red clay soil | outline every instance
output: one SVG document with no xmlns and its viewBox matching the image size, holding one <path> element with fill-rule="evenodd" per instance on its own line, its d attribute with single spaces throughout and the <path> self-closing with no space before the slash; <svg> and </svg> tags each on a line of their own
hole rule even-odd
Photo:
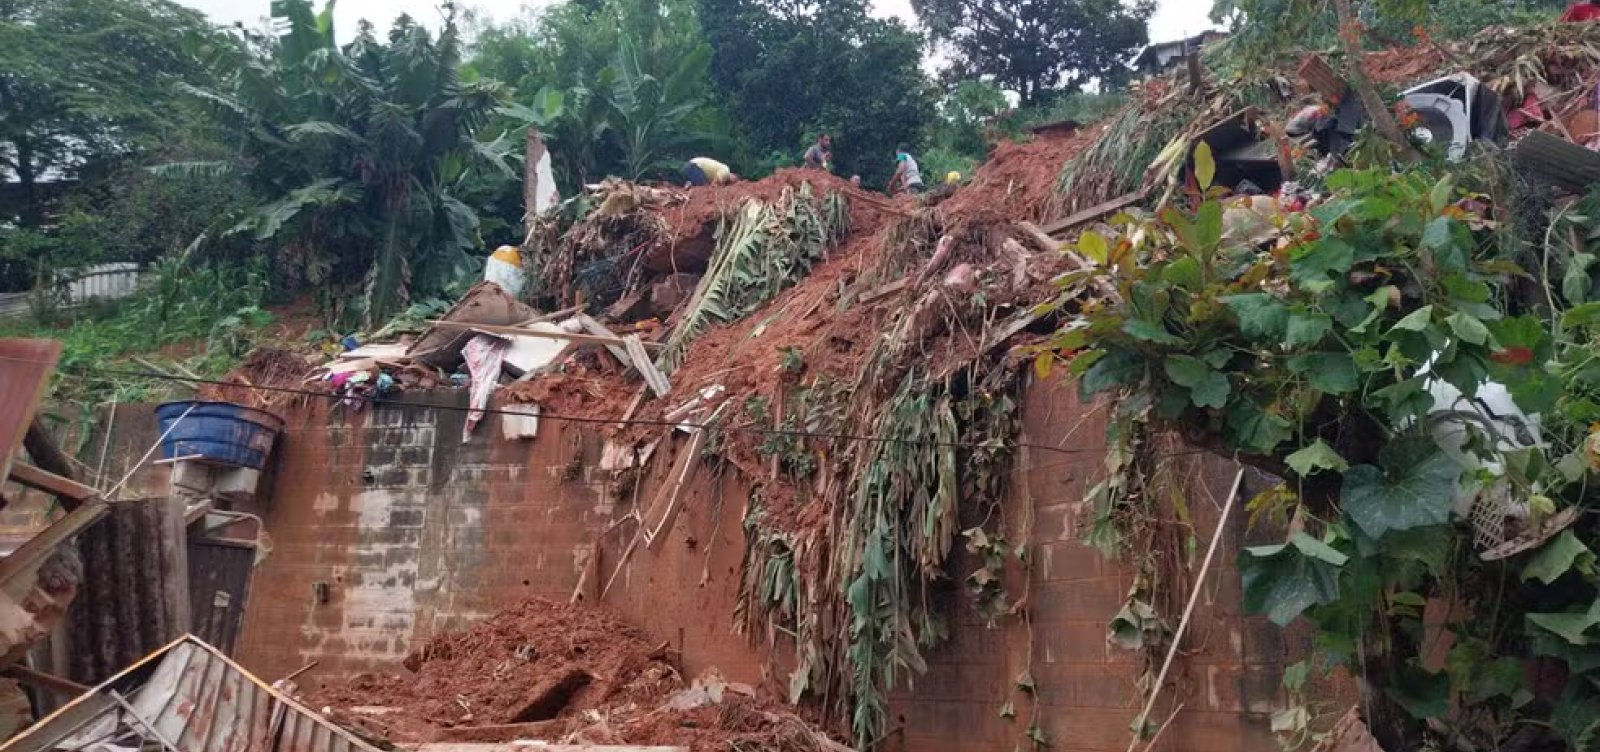
<svg viewBox="0 0 1600 752">
<path fill-rule="evenodd" d="M 339 722 L 395 743 L 424 743 L 444 740 L 495 743 L 519 739 L 566 740 L 604 744 L 681 744 L 697 752 L 728 749 L 731 742 L 745 743 L 749 749 L 784 749 L 792 737 L 814 738 L 815 732 L 774 702 L 727 691 L 722 702 L 684 710 L 665 706 L 686 685 L 674 664 L 676 657 L 665 642 L 659 642 L 602 607 L 564 604 L 536 597 L 464 631 L 436 636 L 403 661 L 407 674 L 364 674 L 346 682 L 309 692 L 305 702 Z"/>
<path fill-rule="evenodd" d="M 1042 221 L 1041 213 L 1051 198 L 1065 163 L 1073 156 L 1095 142 L 1103 129 L 1097 126 L 1068 135 L 1041 136 L 1022 142 L 1009 141 L 1001 143 L 975 173 L 970 184 L 964 186 L 939 207 L 949 217 L 981 210 L 992 209 L 1013 220 Z"/>
</svg>

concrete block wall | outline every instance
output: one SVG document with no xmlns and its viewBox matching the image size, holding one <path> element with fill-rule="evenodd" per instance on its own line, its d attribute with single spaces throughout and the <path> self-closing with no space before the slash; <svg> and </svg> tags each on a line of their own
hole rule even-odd
<svg viewBox="0 0 1600 752">
<path fill-rule="evenodd" d="M 317 400 L 280 411 L 288 422 L 261 509 L 274 549 L 257 573 L 238 649 L 241 662 L 270 681 L 318 660 L 302 684 L 374 670 L 400 670 L 399 661 L 433 634 L 467 624 L 533 594 L 565 600 L 594 558 L 584 590 L 592 598 L 609 582 L 603 603 L 680 650 L 689 676 L 713 666 L 734 681 L 781 683 L 787 674 L 766 675 L 770 655 L 730 626 L 742 557 L 748 488 L 734 472 L 719 476 L 703 467 L 684 493 L 681 515 L 653 546 L 640 546 L 619 569 L 632 526 L 605 532 L 633 503 L 598 467 L 605 440 L 590 427 L 545 420 L 535 441 L 504 441 L 495 415 L 485 418 L 469 442 L 461 443 L 462 411 L 429 409 L 423 400 L 464 406 L 465 394 L 437 392 L 354 414 Z M 1104 418 L 1060 386 L 1035 386 L 1025 397 L 1023 444 L 1006 513 L 1008 530 L 1031 527 L 1032 579 L 1008 563 L 1006 588 L 1013 601 L 1025 594 L 1032 623 L 1005 617 L 992 629 L 970 608 L 958 584 L 972 568 L 959 558 L 951 565 L 952 640 L 927 654 L 930 670 L 894 695 L 889 750 L 1016 749 L 1034 709 L 1015 681 L 1027 670 L 1038 688 L 1037 720 L 1055 750 L 1121 752 L 1142 699 L 1143 657 L 1107 646 L 1106 624 L 1122 605 L 1135 573 L 1082 544 L 1083 491 L 1103 476 Z M 1152 719 L 1160 723 L 1182 704 L 1159 749 L 1276 751 L 1266 720 L 1279 703 L 1280 668 L 1305 652 L 1305 636 L 1241 614 L 1236 562 L 1244 516 L 1236 513 L 1174 675 Z M 1236 469 L 1231 463 L 1192 455 L 1181 461 L 1200 558 Z M 637 495 L 648 507 L 687 440 L 664 441 Z M 1018 718 L 1001 718 L 998 710 L 1009 700 Z M 1179 609 L 1162 615 L 1175 625 Z"/>
</svg>

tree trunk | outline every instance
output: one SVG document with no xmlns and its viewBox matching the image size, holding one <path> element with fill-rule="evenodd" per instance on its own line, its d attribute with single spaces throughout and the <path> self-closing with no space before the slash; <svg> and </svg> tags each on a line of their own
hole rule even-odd
<svg viewBox="0 0 1600 752">
<path fill-rule="evenodd" d="M 22 199 L 22 206 L 19 216 L 20 225 L 25 228 L 36 229 L 43 223 L 43 211 L 38 199 L 36 188 L 37 176 L 34 161 L 34 151 L 30 141 L 25 137 L 16 139 L 16 164 Z"/>
<path fill-rule="evenodd" d="M 1409 161 L 1419 161 L 1420 155 L 1400 128 L 1392 113 L 1378 94 L 1366 70 L 1360 42 L 1360 25 L 1354 14 L 1349 0 L 1334 0 L 1339 26 L 1338 35 L 1346 56 L 1346 71 L 1351 87 L 1360 98 L 1368 117 L 1380 135 L 1398 146 L 1401 157 Z"/>
</svg>

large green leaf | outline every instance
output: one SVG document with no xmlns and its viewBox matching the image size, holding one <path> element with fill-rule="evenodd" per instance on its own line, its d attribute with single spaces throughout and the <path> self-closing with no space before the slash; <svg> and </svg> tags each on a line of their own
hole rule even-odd
<svg viewBox="0 0 1600 752">
<path fill-rule="evenodd" d="M 1273 622 L 1281 626 L 1288 624 L 1309 608 L 1334 602 L 1339 596 L 1339 570 L 1349 560 L 1346 556 L 1302 532 L 1295 534 L 1287 544 L 1247 548 L 1240 563 L 1245 607 L 1252 612 L 1263 613 Z"/>
<path fill-rule="evenodd" d="M 1315 312 L 1298 312 L 1291 313 L 1287 322 L 1285 344 L 1291 347 L 1310 346 L 1320 343 L 1332 328 L 1332 319 L 1328 315 Z"/>
<path fill-rule="evenodd" d="M 1409 664 L 1394 672 L 1391 685 L 1386 688 L 1387 694 L 1418 720 L 1441 717 L 1450 711 L 1450 677 L 1444 673 L 1430 673 L 1415 664 Z"/>
<path fill-rule="evenodd" d="M 1228 378 L 1200 359 L 1184 355 L 1169 356 L 1165 364 L 1165 370 L 1169 378 L 1178 385 L 1189 389 L 1191 399 L 1197 407 L 1221 408 L 1225 406 L 1231 389 Z"/>
<path fill-rule="evenodd" d="M 1241 332 L 1246 336 L 1254 339 L 1279 343 L 1284 338 L 1288 321 L 1288 310 L 1282 303 L 1272 296 L 1264 293 L 1248 293 L 1223 297 L 1222 300 L 1238 318 Z"/>
<path fill-rule="evenodd" d="M 1558 536 L 1547 542 L 1535 552 L 1523 570 L 1522 580 L 1536 579 L 1548 585 L 1553 583 L 1568 572 L 1575 569 L 1584 574 L 1592 576 L 1595 572 L 1596 555 L 1568 529 Z"/>
<path fill-rule="evenodd" d="M 1290 360 L 1288 365 L 1293 372 L 1304 374 L 1313 388 L 1328 394 L 1340 395 L 1354 392 L 1359 386 L 1359 379 L 1354 361 L 1348 352 L 1317 352 L 1295 357 Z"/>
<path fill-rule="evenodd" d="M 1448 521 L 1452 499 L 1463 471 L 1459 464 L 1427 440 L 1403 439 L 1388 444 L 1379 456 L 1384 467 L 1363 465 L 1351 468 L 1345 475 L 1341 490 L 1341 505 L 1346 515 L 1365 533 L 1376 540 L 1391 532 L 1442 524 Z"/>
<path fill-rule="evenodd" d="M 1258 404 L 1248 399 L 1241 399 L 1230 403 L 1227 421 L 1227 436 L 1234 445 L 1245 451 L 1265 455 L 1271 455 L 1278 446 L 1292 435 L 1292 426 L 1287 420 L 1276 414 L 1264 411 Z"/>
<path fill-rule="evenodd" d="M 1529 613 L 1525 617 L 1530 624 L 1561 638 L 1571 645 L 1588 646 L 1593 638 L 1589 631 L 1600 624 L 1600 600 L 1597 600 L 1584 611 L 1578 612 Z"/>
<path fill-rule="evenodd" d="M 1317 439 L 1311 444 L 1289 455 L 1285 461 L 1300 476 L 1307 477 L 1318 472 L 1329 470 L 1343 472 L 1348 468 L 1348 463 L 1334 449 L 1321 439 Z"/>
</svg>

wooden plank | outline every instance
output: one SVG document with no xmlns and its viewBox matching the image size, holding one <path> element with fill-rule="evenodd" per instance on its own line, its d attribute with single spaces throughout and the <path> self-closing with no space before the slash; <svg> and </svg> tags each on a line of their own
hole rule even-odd
<svg viewBox="0 0 1600 752">
<path fill-rule="evenodd" d="M 107 505 L 99 499 L 91 499 L 83 504 L 30 539 L 10 555 L 0 561 L 0 586 L 8 582 L 19 574 L 42 563 L 62 544 L 98 520 L 107 513 Z"/>
<path fill-rule="evenodd" d="M 36 467 L 59 476 L 73 480 L 78 479 L 67 454 L 60 450 L 36 415 L 30 425 L 24 441 L 24 445 L 32 462 Z M 114 405 L 110 416 L 114 421 L 115 411 Z M 109 439 L 110 431 L 108 426 L 106 432 Z"/>
<path fill-rule="evenodd" d="M 1322 95 L 1325 99 L 1333 100 L 1342 99 L 1348 91 L 1348 84 L 1327 62 L 1321 55 L 1312 54 L 1305 57 L 1297 73 L 1315 91 Z"/>
<path fill-rule="evenodd" d="M 1076 213 L 1062 220 L 1048 224 L 1041 229 L 1049 236 L 1058 236 L 1086 223 L 1094 221 L 1144 200 L 1150 191 L 1147 187 L 1134 192 L 1102 203 Z"/>
<path fill-rule="evenodd" d="M 76 508 L 81 503 L 98 495 L 96 490 L 80 483 L 42 470 L 26 463 L 14 463 L 10 471 L 10 480 L 31 488 L 49 493 L 60 499 L 69 510 Z"/>
<path fill-rule="evenodd" d="M 709 431 L 703 429 L 696 432 L 689 443 L 671 480 L 670 495 L 660 519 L 652 529 L 648 521 L 658 504 L 652 504 L 652 508 L 647 512 L 641 525 L 647 549 L 652 548 L 663 532 L 670 530 L 682 507 L 683 489 L 693 478 L 700 464 L 700 455 Z"/>
<path fill-rule="evenodd" d="M 510 326 L 497 326 L 450 322 L 437 320 L 429 323 L 442 328 L 449 328 L 473 330 L 489 334 L 540 337 L 565 340 L 582 344 L 598 345 L 621 348 L 623 344 L 621 338 L 582 334 L 533 331 Z M 646 342 L 643 346 L 648 350 L 665 350 L 665 344 Z"/>
<path fill-rule="evenodd" d="M 610 345 L 605 345 L 607 351 L 621 363 L 625 369 L 633 366 L 632 359 L 628 354 L 625 345 L 617 335 L 606 328 L 593 318 L 586 315 L 581 314 L 574 317 L 590 335 L 616 340 L 618 344 Z"/>
<path fill-rule="evenodd" d="M 88 692 L 91 688 L 64 678 L 34 670 L 18 663 L 0 670 L 0 676 L 15 680 L 22 684 L 50 692 L 60 697 L 69 699 Z"/>
<path fill-rule="evenodd" d="M 906 276 L 881 286 L 862 295 L 856 302 L 862 305 L 869 305 L 902 291 L 910 285 L 912 281 L 911 277 Z"/>
<path fill-rule="evenodd" d="M 23 445 L 34 423 L 35 412 L 48 387 L 50 377 L 61 354 L 62 344 L 55 340 L 29 339 L 0 339 L 0 383 L 6 386 L 0 396 L 0 478 L 7 477 L 13 456 Z"/>
<path fill-rule="evenodd" d="M 655 393 L 658 398 L 665 398 L 670 390 L 670 383 L 667 378 L 654 364 L 645 350 L 642 341 L 637 334 L 630 334 L 623 337 L 628 355 L 632 359 L 634 367 L 638 370 L 649 388 Z"/>
</svg>

